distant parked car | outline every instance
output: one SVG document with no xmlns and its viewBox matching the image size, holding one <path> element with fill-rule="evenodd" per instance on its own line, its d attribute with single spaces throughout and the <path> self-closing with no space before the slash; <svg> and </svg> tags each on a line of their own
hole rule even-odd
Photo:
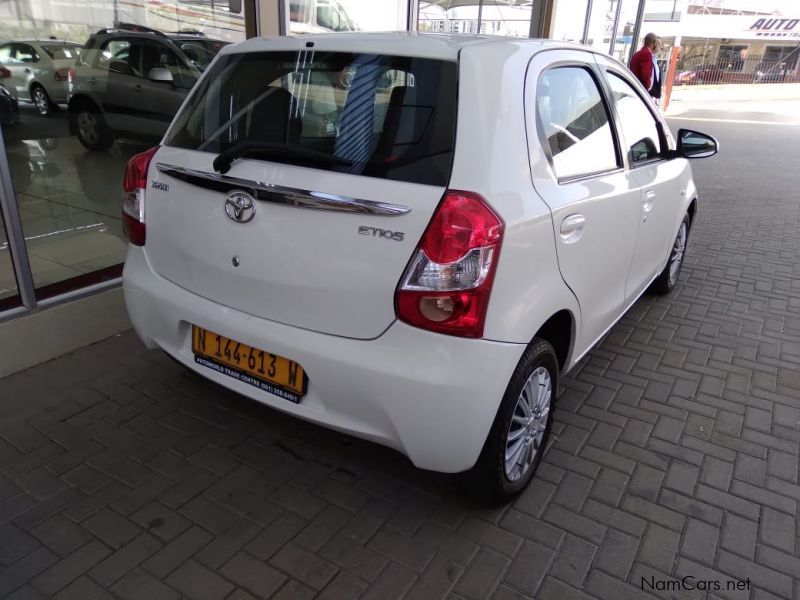
<svg viewBox="0 0 800 600">
<path fill-rule="evenodd" d="M 202 32 L 186 31 L 167 34 L 200 71 L 204 71 L 220 50 L 231 42 L 208 38 Z"/>
<path fill-rule="evenodd" d="M 72 73 L 69 104 L 70 130 L 88 150 L 106 150 L 119 137 L 158 138 L 164 134 L 173 116 L 200 75 L 200 70 L 166 34 L 142 27 L 121 25 L 117 28 L 100 30 L 89 38 Z"/>
<path fill-rule="evenodd" d="M 780 82 L 785 81 L 787 72 L 787 64 L 784 62 L 779 63 L 773 62 L 764 62 L 757 65 L 754 75 L 753 82 L 757 83 Z"/>
<path fill-rule="evenodd" d="M 70 68 L 75 64 L 81 46 L 75 43 L 53 40 L 20 40 L 0 44 L 0 60 L 11 73 L 10 83 L 19 98 L 32 102 L 40 115 L 46 115 L 53 111 L 58 104 L 65 104 L 68 99 L 68 80 Z"/>
<path fill-rule="evenodd" d="M 11 125 L 19 122 L 19 112 L 18 101 L 13 91 L 3 84 L 11 78 L 11 72 L 0 62 L 0 125 Z"/>
<path fill-rule="evenodd" d="M 681 71 L 676 75 L 675 82 L 676 85 L 692 85 L 712 83 L 718 83 L 722 77 L 722 68 L 714 63 L 709 63 L 707 64 L 701 64 L 686 70 Z"/>
</svg>

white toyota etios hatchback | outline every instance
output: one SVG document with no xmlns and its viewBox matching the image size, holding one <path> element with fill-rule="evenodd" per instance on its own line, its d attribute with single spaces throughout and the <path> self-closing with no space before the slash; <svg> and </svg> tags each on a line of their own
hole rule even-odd
<svg viewBox="0 0 800 600">
<path fill-rule="evenodd" d="M 588 48 L 535 40 L 402 34 L 337 34 L 252 40 L 224 48 L 183 105 L 160 146 L 131 158 L 124 180 L 124 225 L 130 244 L 124 272 L 125 299 L 133 324 L 148 347 L 161 348 L 183 364 L 225 387 L 289 414 L 398 449 L 420 468 L 463 473 L 478 497 L 499 502 L 521 491 L 531 479 L 547 444 L 559 379 L 602 337 L 648 287 L 662 294 L 675 287 L 698 202 L 687 158 L 714 155 L 717 143 L 709 136 L 682 129 L 676 144 L 661 116 L 623 65 Z"/>
</svg>

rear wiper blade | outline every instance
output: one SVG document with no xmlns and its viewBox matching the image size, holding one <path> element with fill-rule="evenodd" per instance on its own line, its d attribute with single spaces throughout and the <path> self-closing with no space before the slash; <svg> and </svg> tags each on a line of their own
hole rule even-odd
<svg viewBox="0 0 800 600">
<path fill-rule="evenodd" d="M 254 154 L 281 155 L 290 158 L 312 163 L 329 165 L 352 166 L 352 161 L 334 156 L 324 152 L 298 146 L 291 146 L 279 143 L 252 141 L 245 141 L 232 146 L 218 155 L 213 162 L 214 170 L 223 174 L 228 172 L 234 160 L 238 158 Z"/>
</svg>

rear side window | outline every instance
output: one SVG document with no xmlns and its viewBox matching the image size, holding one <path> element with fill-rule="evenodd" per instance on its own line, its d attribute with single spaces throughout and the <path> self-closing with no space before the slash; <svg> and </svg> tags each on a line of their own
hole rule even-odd
<svg viewBox="0 0 800 600">
<path fill-rule="evenodd" d="M 551 158 L 554 171 L 559 179 L 573 178 L 614 169 L 619 166 L 606 108 L 595 80 L 586 69 L 579 67 L 558 67 L 545 72 L 539 79 L 537 93 L 537 111 L 540 127 Z"/>
<path fill-rule="evenodd" d="M 641 98 L 627 82 L 613 73 L 608 72 L 608 79 L 615 101 L 623 134 L 629 147 L 632 164 L 635 164 L 655 159 L 661 155 L 661 145 L 655 119 Z"/>
<path fill-rule="evenodd" d="M 167 139 L 168 145 L 216 153 L 223 152 L 243 143 L 271 145 L 273 150 L 262 157 L 267 160 L 309 166 L 308 155 L 332 159 L 314 161 L 313 167 L 374 177 L 443 186 L 447 184 L 452 164 L 456 116 L 457 66 L 455 62 L 418 58 L 344 53 L 304 51 L 233 54 L 220 57 L 177 117 Z M 273 151 L 276 144 L 286 145 L 286 154 Z M 247 154 L 258 159 L 258 152 Z"/>
</svg>

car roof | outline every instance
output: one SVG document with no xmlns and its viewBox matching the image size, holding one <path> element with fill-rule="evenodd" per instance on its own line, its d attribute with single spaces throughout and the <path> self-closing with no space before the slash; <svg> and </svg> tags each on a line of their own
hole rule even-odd
<svg viewBox="0 0 800 600">
<path fill-rule="evenodd" d="M 400 56 L 411 56 L 455 60 L 460 50 L 467 48 L 481 49 L 506 45 L 510 50 L 524 48 L 536 51 L 553 48 L 581 49 L 591 51 L 591 48 L 577 44 L 544 39 L 518 38 L 498 36 L 462 34 L 440 34 L 409 32 L 394 32 L 378 33 L 348 32 L 341 33 L 305 34 L 301 36 L 279 36 L 251 38 L 243 42 L 227 46 L 220 51 L 224 54 L 272 50 L 297 51 L 307 49 L 312 43 L 314 50 L 374 53 L 388 53 Z"/>
<path fill-rule="evenodd" d="M 38 39 L 14 39 L 3 42 L 2 41 L 2 45 L 13 43 L 21 43 L 43 45 L 62 45 L 81 46 L 81 43 L 63 40 Z"/>
</svg>

